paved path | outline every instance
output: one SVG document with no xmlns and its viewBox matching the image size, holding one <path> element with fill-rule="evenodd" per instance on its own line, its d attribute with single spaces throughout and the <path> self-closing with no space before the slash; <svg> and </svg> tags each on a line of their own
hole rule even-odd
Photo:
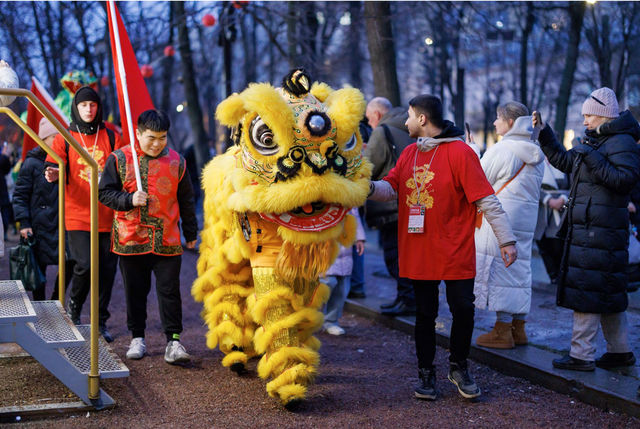
<svg viewBox="0 0 640 429">
<path fill-rule="evenodd" d="M 538 376 L 544 377 L 560 375 L 565 383 L 577 383 L 591 385 L 597 391 L 612 391 L 624 396 L 623 401 L 628 401 L 635 410 L 630 411 L 635 415 L 640 415 L 640 404 L 636 395 L 636 391 L 640 378 L 640 291 L 630 294 L 630 306 L 627 312 L 629 324 L 629 340 L 635 355 L 639 358 L 635 367 L 611 371 L 598 370 L 594 373 L 578 373 L 574 371 L 560 371 L 552 369 L 551 360 L 567 352 L 570 346 L 572 323 L 572 311 L 555 305 L 555 289 L 550 283 L 541 259 L 534 250 L 532 265 L 534 285 L 533 289 L 531 311 L 527 318 L 526 330 L 531 344 L 527 347 L 519 347 L 514 351 L 501 351 L 475 347 L 472 356 L 480 357 L 485 356 L 490 362 L 493 358 L 505 365 L 519 361 L 529 361 L 532 367 L 516 371 L 515 375 L 536 377 L 534 367 L 542 371 Z M 367 298 L 349 301 L 347 309 L 373 317 L 399 329 L 412 332 L 415 321 L 413 317 L 390 318 L 379 315 L 379 304 L 395 299 L 395 282 L 387 275 L 381 250 L 377 244 L 377 235 L 375 231 L 367 230 L 367 240 L 365 254 L 365 286 Z M 446 302 L 445 285 L 440 284 L 440 311 L 437 322 L 437 331 L 448 338 L 451 315 Z M 476 310 L 474 340 L 479 335 L 492 329 L 495 321 L 495 313 L 483 310 Z M 597 357 L 606 351 L 606 344 L 600 331 L 597 337 Z"/>
</svg>

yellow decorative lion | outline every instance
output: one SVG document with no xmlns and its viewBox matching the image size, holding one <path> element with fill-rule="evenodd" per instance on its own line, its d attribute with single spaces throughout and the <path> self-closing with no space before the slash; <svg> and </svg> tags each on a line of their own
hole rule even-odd
<svg viewBox="0 0 640 429">
<path fill-rule="evenodd" d="M 241 93 L 232 95 L 217 106 L 216 117 L 221 123 L 234 129 L 235 145 L 224 154 L 214 158 L 203 170 L 204 208 L 205 220 L 198 264 L 198 276 L 192 288 L 193 297 L 204 304 L 203 317 L 208 325 L 207 347 L 218 348 L 226 355 L 221 364 L 243 374 L 248 359 L 262 354 L 256 370 L 261 378 L 268 379 L 267 392 L 289 408 L 302 401 L 317 372 L 320 342 L 312 335 L 322 325 L 323 316 L 319 309 L 328 298 L 329 288 L 318 280 L 334 261 L 340 245 L 351 246 L 355 235 L 355 219 L 347 213 L 349 209 L 364 204 L 368 191 L 371 164 L 361 155 L 362 142 L 358 129 L 365 107 L 363 95 L 355 88 L 332 89 L 325 83 L 310 84 L 310 77 L 301 69 L 296 69 L 286 76 L 280 89 L 265 83 L 251 84 Z"/>
</svg>

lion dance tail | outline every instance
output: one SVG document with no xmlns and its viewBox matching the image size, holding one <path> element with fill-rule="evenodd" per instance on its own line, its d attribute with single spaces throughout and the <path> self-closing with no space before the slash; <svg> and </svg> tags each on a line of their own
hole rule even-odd
<svg viewBox="0 0 640 429">
<path fill-rule="evenodd" d="M 330 288 L 316 280 L 303 280 L 297 279 L 292 283 L 287 282 L 277 275 L 274 268 L 257 267 L 252 269 L 256 300 L 252 313 L 255 321 L 263 327 L 256 330 L 254 344 L 256 352 L 263 355 L 258 365 L 258 375 L 265 379 L 272 378 L 267 384 L 267 391 L 270 396 L 279 398 L 286 405 L 304 399 L 307 387 L 314 379 L 317 372 L 320 342 L 312 334 L 323 324 L 323 314 L 318 310 L 328 297 Z"/>
</svg>

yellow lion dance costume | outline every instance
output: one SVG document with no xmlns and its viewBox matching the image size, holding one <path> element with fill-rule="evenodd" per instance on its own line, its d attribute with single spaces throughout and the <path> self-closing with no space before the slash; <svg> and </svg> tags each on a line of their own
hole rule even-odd
<svg viewBox="0 0 640 429">
<path fill-rule="evenodd" d="M 216 117 L 221 123 L 234 129 L 235 145 L 224 154 L 213 159 L 203 170 L 204 208 L 205 220 L 198 264 L 198 276 L 192 288 L 193 298 L 204 303 L 203 317 L 208 325 L 207 347 L 218 347 L 226 355 L 221 363 L 239 373 L 244 372 L 247 360 L 253 356 L 262 355 L 257 367 L 258 376 L 272 380 L 267 383 L 267 392 L 290 408 L 302 400 L 317 371 L 320 342 L 312 335 L 323 324 L 323 316 L 319 309 L 328 298 L 329 288 L 318 280 L 336 258 L 340 245 L 351 246 L 355 235 L 355 219 L 347 213 L 350 208 L 362 205 L 367 197 L 371 165 L 361 154 L 362 142 L 358 129 L 365 107 L 363 95 L 355 88 L 331 89 L 327 84 L 315 83 L 311 88 L 309 78 L 301 68 L 286 76 L 280 89 L 265 83 L 252 84 L 240 94 L 233 94 L 217 106 Z"/>
</svg>

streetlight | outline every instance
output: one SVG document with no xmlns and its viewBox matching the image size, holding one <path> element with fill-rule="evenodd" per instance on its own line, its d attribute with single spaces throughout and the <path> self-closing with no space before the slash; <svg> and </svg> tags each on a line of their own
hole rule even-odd
<svg viewBox="0 0 640 429">
<path fill-rule="evenodd" d="M 183 103 L 176 105 L 176 111 L 179 113 L 183 111 L 184 109 L 184 105 Z"/>
<path fill-rule="evenodd" d="M 501 28 L 500 29 L 504 27 L 504 23 L 501 21 L 500 20 L 496 21 L 496 24 L 495 24 L 497 28 Z"/>
<path fill-rule="evenodd" d="M 339 21 L 340 25 L 343 26 L 347 26 L 351 25 L 351 16 L 349 12 L 347 10 L 341 17 Z"/>
<path fill-rule="evenodd" d="M 591 5 L 595 5 L 597 2 L 597 0 L 586 0 L 587 4 Z"/>
<path fill-rule="evenodd" d="M 428 37 L 424 39 L 424 41 L 427 46 L 429 46 L 433 45 L 434 42 L 432 38 Z"/>
</svg>

